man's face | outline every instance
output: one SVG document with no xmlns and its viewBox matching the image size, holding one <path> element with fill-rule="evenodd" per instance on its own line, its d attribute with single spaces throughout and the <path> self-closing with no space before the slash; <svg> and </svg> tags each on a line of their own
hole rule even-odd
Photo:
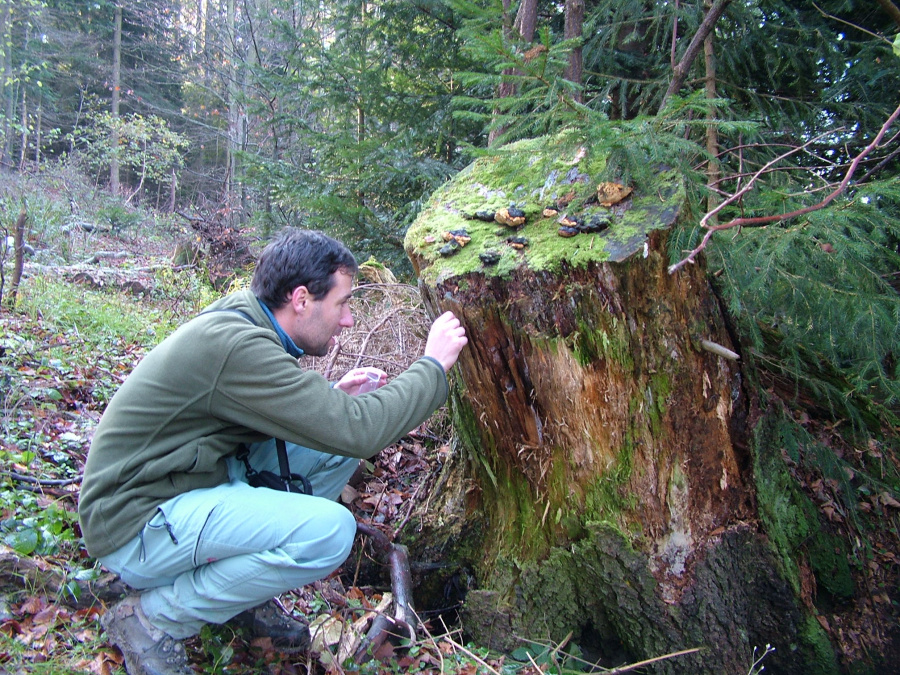
<svg viewBox="0 0 900 675">
<path fill-rule="evenodd" d="M 309 299 L 302 315 L 298 316 L 291 337 L 297 346 L 307 354 L 313 356 L 326 356 L 335 342 L 335 338 L 343 329 L 352 327 L 354 322 L 349 306 L 354 280 L 353 275 L 338 271 L 333 276 L 335 283 L 331 290 L 320 300 Z"/>
</svg>

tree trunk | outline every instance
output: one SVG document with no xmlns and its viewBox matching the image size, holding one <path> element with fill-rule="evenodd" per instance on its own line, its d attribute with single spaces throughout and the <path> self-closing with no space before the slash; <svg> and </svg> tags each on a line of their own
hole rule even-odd
<svg viewBox="0 0 900 675">
<path fill-rule="evenodd" d="M 711 107 L 707 115 L 709 123 L 706 130 L 706 150 L 710 157 L 707 169 L 707 184 L 710 191 L 706 204 L 707 212 L 713 211 L 720 202 L 715 191 L 719 189 L 720 169 L 717 157 L 719 153 L 718 128 L 716 122 L 717 114 Z M 714 42 L 714 32 L 710 31 L 704 40 L 705 86 L 705 92 L 707 100 L 713 100 L 717 98 L 716 74 L 716 64 Z M 713 0 L 705 0 L 705 5 L 707 12 L 711 10 Z M 716 225 L 717 219 L 714 215 L 710 220 L 711 225 Z"/>
<path fill-rule="evenodd" d="M 110 190 L 114 195 L 118 195 L 120 191 L 120 174 L 118 157 L 119 137 L 118 130 L 120 95 L 121 52 L 122 30 L 122 6 L 117 4 L 115 8 L 114 29 L 113 61 L 111 113 L 113 126 L 110 137 L 111 150 L 110 161 Z"/>
<path fill-rule="evenodd" d="M 239 52 L 239 42 L 238 38 L 239 24 L 237 13 L 236 0 L 227 0 L 226 17 L 229 63 L 227 74 L 227 84 L 226 103 L 228 110 L 228 135 L 226 180 L 223 189 L 223 201 L 230 206 L 234 204 L 240 184 L 238 176 L 238 154 L 243 144 L 242 133 L 243 127 L 242 123 L 243 119 L 242 107 L 238 99 L 239 89 L 241 56 Z M 230 223 L 235 224 L 233 207 L 228 209 Z"/>
<path fill-rule="evenodd" d="M 686 80 L 691 67 L 700 50 L 703 46 L 707 36 L 712 32 L 731 0 L 716 0 L 707 10 L 702 22 L 685 51 L 680 61 L 674 66 L 672 79 L 664 95 L 658 111 L 664 110 L 670 98 L 680 90 Z"/>
<path fill-rule="evenodd" d="M 564 16 L 564 36 L 566 40 L 581 38 L 583 33 L 584 14 L 585 10 L 584 0 L 566 0 Z M 575 101 L 583 102 L 583 96 L 581 88 L 583 73 L 583 59 L 582 46 L 574 47 L 569 57 L 569 63 L 566 70 L 565 79 L 576 84 L 578 88 L 574 95 Z"/>
<path fill-rule="evenodd" d="M 891 18 L 900 28 L 900 9 L 890 0 L 877 0 L 878 3 L 882 8 Z"/>
<path fill-rule="evenodd" d="M 35 126 L 35 140 L 34 159 L 36 168 L 40 167 L 42 143 L 42 122 L 43 124 L 42 114 L 43 110 L 42 105 L 42 99 L 39 95 Z"/>
<path fill-rule="evenodd" d="M 527 45 L 533 40 L 537 19 L 537 0 L 523 0 L 519 7 L 514 23 L 508 30 L 508 36 L 510 40 L 514 35 Z M 502 81 L 498 89 L 497 97 L 502 99 L 515 95 L 517 90 L 516 83 L 508 81 Z M 496 141 L 506 130 L 506 126 L 500 125 L 489 131 L 488 145 L 494 145 Z M 504 10 L 504 25 L 508 25 L 508 12 L 510 8 L 510 0 L 504 0 L 503 4 Z M 515 69 L 507 69 L 503 71 L 506 76 L 515 73 Z M 499 110 L 494 112 L 499 115 Z"/>
<path fill-rule="evenodd" d="M 0 169 L 9 169 L 13 168 L 12 155 L 12 146 L 13 122 L 15 111 L 15 105 L 16 89 L 13 77 L 12 51 L 10 48 L 0 49 L 0 66 L 2 66 L 3 80 L 2 90 L 5 108 L 2 124 L 3 139 L 0 148 Z M 0 0 L 0 38 L 8 45 L 12 45 L 12 3 L 8 0 Z"/>
<path fill-rule="evenodd" d="M 464 575 L 473 579 L 464 602 L 463 629 L 474 642 L 509 651 L 522 637 L 559 643 L 571 634 L 588 656 L 608 667 L 699 646 L 703 652 L 656 663 L 654 673 L 747 673 L 754 647 L 777 646 L 766 662 L 768 672 L 829 672 L 804 669 L 813 662 L 835 663 L 822 628 L 805 612 L 759 526 L 748 423 L 750 411 L 736 349 L 700 264 L 670 277 L 666 250 L 670 229 L 685 217 L 685 190 L 674 174 L 661 168 L 654 184 L 638 185 L 621 202 L 597 185 L 607 157 L 547 138 L 515 144 L 501 157 L 482 158 L 436 193 L 407 235 L 406 243 L 429 313 L 453 310 L 466 325 L 470 343 L 461 355 L 452 390 L 452 411 L 459 445 L 419 521 L 421 537 L 410 544 L 414 558 L 426 562 L 452 557 L 462 571 L 450 580 L 432 575 L 429 583 L 455 588 Z M 600 231 L 561 238 L 557 218 L 542 209 L 554 201 L 567 216 L 609 225 Z M 473 218 L 476 212 L 501 210 L 515 202 L 527 220 L 517 231 Z M 465 228 L 470 241 L 463 247 L 446 244 L 444 233 Z"/>
<path fill-rule="evenodd" d="M 22 88 L 21 109 L 21 118 L 20 141 L 19 160 L 18 165 L 19 171 L 24 172 L 27 158 L 28 138 L 28 121 L 27 98 L 25 87 Z"/>
<path fill-rule="evenodd" d="M 24 257 L 25 229 L 28 217 L 25 204 L 23 203 L 15 225 L 14 234 L 14 262 L 13 273 L 10 290 L 10 294 L 12 305 L 14 307 L 17 300 L 18 290 L 22 277 L 24 266 Z"/>
<path fill-rule="evenodd" d="M 170 170 L 171 174 L 170 179 L 168 200 L 167 202 L 165 211 L 168 213 L 174 213 L 175 211 L 177 191 L 177 172 L 174 166 Z"/>
</svg>

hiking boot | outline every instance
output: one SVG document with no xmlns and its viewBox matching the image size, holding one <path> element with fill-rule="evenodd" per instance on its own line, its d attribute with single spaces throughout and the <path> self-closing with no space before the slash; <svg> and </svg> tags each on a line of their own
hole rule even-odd
<svg viewBox="0 0 900 675">
<path fill-rule="evenodd" d="M 125 598 L 108 610 L 101 618 L 101 624 L 106 631 L 109 640 L 121 650 L 125 659 L 126 670 L 129 675 L 194 675 L 189 665 L 183 644 L 152 625 L 142 611 L 139 595 L 132 595 Z"/>
<path fill-rule="evenodd" d="M 252 609 L 247 610 L 235 616 L 232 621 L 242 627 L 246 628 L 256 637 L 268 637 L 272 639 L 272 643 L 275 648 L 286 653 L 304 651 L 309 648 L 311 640 L 310 633 L 307 622 L 303 619 L 294 618 L 284 612 L 275 600 L 270 600 Z"/>
</svg>

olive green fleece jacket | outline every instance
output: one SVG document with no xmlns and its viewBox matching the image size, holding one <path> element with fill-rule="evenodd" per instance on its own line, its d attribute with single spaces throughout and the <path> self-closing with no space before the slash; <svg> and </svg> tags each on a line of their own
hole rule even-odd
<svg viewBox="0 0 900 675">
<path fill-rule="evenodd" d="M 306 370 L 286 352 L 272 324 L 251 291 L 239 291 L 215 302 L 209 309 L 238 309 L 252 317 L 256 325 L 234 311 L 205 312 L 182 326 L 144 357 L 112 398 L 96 430 L 86 462 L 79 504 L 80 525 L 89 553 L 97 558 L 114 552 L 136 536 L 161 503 L 187 491 L 215 486 L 228 481 L 226 458 L 235 453 L 240 443 L 252 443 L 274 437 L 332 454 L 368 459 L 426 420 L 447 399 L 448 385 L 442 366 L 434 359 L 423 357 L 385 386 L 369 394 L 351 396 L 334 387 L 318 373 Z"/>
</svg>

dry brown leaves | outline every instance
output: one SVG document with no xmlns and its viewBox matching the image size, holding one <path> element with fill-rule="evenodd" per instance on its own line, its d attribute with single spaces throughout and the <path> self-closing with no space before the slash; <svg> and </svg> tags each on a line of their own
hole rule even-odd
<svg viewBox="0 0 900 675">
<path fill-rule="evenodd" d="M 100 675 L 109 675 L 122 665 L 122 659 L 117 650 L 102 651 L 89 658 L 69 660 L 65 657 L 72 652 L 75 645 L 80 644 L 92 649 L 98 639 L 98 618 L 100 614 L 98 607 L 75 610 L 50 602 L 46 597 L 35 595 L 10 608 L 13 617 L 2 622 L 0 629 L 6 636 L 23 645 L 25 658 L 32 663 L 42 663 L 62 658 L 68 661 L 71 668 Z M 0 652 L 0 664 L 10 660 L 10 654 Z"/>
</svg>

